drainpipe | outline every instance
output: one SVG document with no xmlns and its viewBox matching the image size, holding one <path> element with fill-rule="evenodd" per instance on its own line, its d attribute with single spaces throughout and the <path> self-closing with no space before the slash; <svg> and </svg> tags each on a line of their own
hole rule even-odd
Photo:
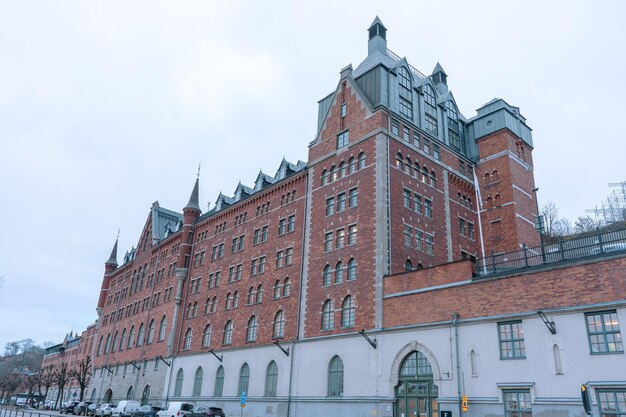
<svg viewBox="0 0 626 417">
<path fill-rule="evenodd" d="M 453 321 L 455 340 L 456 362 L 456 369 L 457 391 L 457 396 L 459 412 L 459 416 L 463 416 L 461 397 L 462 397 L 461 390 L 460 370 L 459 355 L 459 347 L 458 328 L 458 324 L 459 314 L 455 312 L 452 316 L 453 317 Z"/>
</svg>

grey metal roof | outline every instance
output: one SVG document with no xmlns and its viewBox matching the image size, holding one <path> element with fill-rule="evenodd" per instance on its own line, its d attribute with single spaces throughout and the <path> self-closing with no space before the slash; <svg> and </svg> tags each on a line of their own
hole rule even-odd
<svg viewBox="0 0 626 417">
<path fill-rule="evenodd" d="M 183 219 L 183 215 L 179 213 L 160 207 L 158 200 L 153 204 L 151 213 L 152 217 L 152 236 L 153 244 L 155 244 L 177 231 L 182 227 Z"/>
<path fill-rule="evenodd" d="M 432 74 L 437 74 L 435 73 L 441 72 L 445 75 L 447 75 L 443 68 L 442 67 L 438 61 L 435 67 L 432 72 Z"/>
<path fill-rule="evenodd" d="M 184 209 L 195 209 L 199 211 L 201 211 L 200 207 L 199 206 L 199 179 L 196 179 L 190 198 L 187 204 Z"/>
<path fill-rule="evenodd" d="M 384 28 L 386 29 L 386 28 L 378 16 L 377 15 L 370 26 L 370 28 L 378 24 Z"/>
<path fill-rule="evenodd" d="M 113 265 L 117 266 L 118 265 L 117 260 L 117 253 L 118 243 L 118 239 L 116 239 L 115 243 L 112 250 L 109 258 L 106 262 L 105 264 L 108 265 Z"/>
<path fill-rule="evenodd" d="M 369 71 L 379 65 L 382 65 L 389 69 L 393 68 L 396 64 L 396 60 L 387 54 L 384 54 L 379 51 L 377 51 L 372 54 L 367 56 L 364 61 L 359 64 L 356 69 L 352 73 L 352 77 L 355 79 Z"/>
</svg>

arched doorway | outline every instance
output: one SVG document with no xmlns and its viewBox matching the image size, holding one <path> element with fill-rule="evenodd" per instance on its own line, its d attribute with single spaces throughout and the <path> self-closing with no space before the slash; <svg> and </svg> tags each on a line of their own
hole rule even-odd
<svg viewBox="0 0 626 417">
<path fill-rule="evenodd" d="M 148 385 L 146 385 L 142 393 L 141 400 L 141 405 L 146 405 L 149 403 L 150 397 L 150 386 Z"/>
<path fill-rule="evenodd" d="M 395 406 L 395 417 L 438 417 L 438 405 L 437 401 L 438 393 L 438 388 L 433 381 L 433 373 L 431 365 L 429 361 L 425 355 L 418 351 L 411 351 L 404 359 L 400 367 L 398 384 L 395 388 L 396 401 Z"/>
<path fill-rule="evenodd" d="M 107 403 L 111 403 L 112 399 L 112 391 L 109 387 L 105 392 L 104 397 L 104 402 Z"/>
</svg>

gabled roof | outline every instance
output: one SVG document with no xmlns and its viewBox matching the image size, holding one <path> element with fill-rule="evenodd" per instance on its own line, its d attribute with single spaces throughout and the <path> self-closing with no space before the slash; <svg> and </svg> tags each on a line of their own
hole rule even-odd
<svg viewBox="0 0 626 417">
<path fill-rule="evenodd" d="M 160 207 L 158 201 L 153 204 L 151 212 L 152 218 L 152 228 L 151 232 L 153 244 L 158 243 L 173 232 L 177 231 L 182 227 L 183 215 L 179 213 Z"/>
</svg>

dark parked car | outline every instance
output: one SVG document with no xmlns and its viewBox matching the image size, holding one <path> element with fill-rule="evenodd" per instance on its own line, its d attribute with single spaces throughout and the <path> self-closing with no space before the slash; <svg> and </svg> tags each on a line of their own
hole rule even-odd
<svg viewBox="0 0 626 417">
<path fill-rule="evenodd" d="M 217 407 L 208 407 L 208 409 L 204 411 L 191 413 L 184 417 L 225 417 L 225 413 L 224 412 L 221 408 Z M 199 408 L 203 406 L 198 407 Z"/>
<path fill-rule="evenodd" d="M 70 402 L 63 403 L 61 406 L 60 410 L 60 414 L 66 413 L 67 414 L 73 414 L 73 413 L 75 406 L 79 404 L 79 402 L 77 401 L 68 401 Z"/>
<path fill-rule="evenodd" d="M 157 412 L 161 410 L 161 407 L 153 406 L 149 405 L 145 405 L 140 407 L 137 411 L 133 413 L 131 417 L 156 417 Z"/>
<path fill-rule="evenodd" d="M 74 415 L 86 415 L 86 411 L 88 406 L 92 404 L 92 402 L 90 401 L 81 401 L 74 407 L 73 412 Z"/>
</svg>

